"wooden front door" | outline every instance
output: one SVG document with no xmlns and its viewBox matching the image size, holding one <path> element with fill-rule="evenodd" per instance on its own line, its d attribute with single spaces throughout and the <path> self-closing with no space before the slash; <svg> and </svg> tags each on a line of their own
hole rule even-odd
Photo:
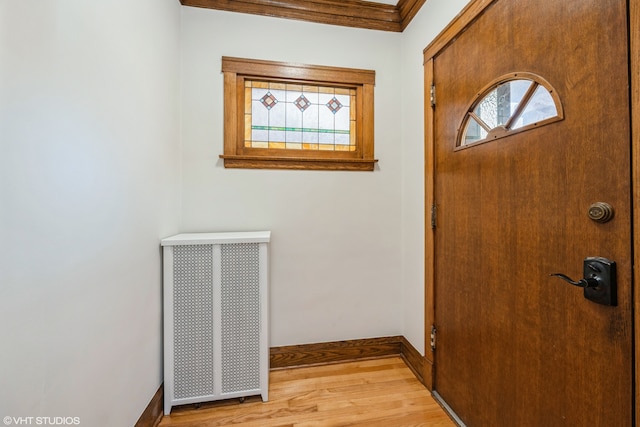
<svg viewBox="0 0 640 427">
<path fill-rule="evenodd" d="M 435 229 L 427 231 L 434 243 L 434 322 L 438 337 L 434 354 L 434 389 L 467 426 L 630 426 L 633 418 L 632 266 L 630 131 L 627 22 L 627 3 L 623 0 L 499 0 L 472 4 L 491 3 L 426 61 L 435 86 L 435 106 L 426 116 L 433 119 L 433 192 L 437 213 Z M 529 73 L 546 79 L 562 103 L 565 119 L 463 148 L 456 146 L 460 127 L 471 103 L 490 82 L 511 73 Z M 583 277 L 583 259 L 598 256 L 617 262 L 617 306 L 604 306 L 585 299 L 581 289 L 549 275 L 560 272 L 576 280 Z M 610 222 L 598 223 L 588 216 L 590 205 L 606 201 L 616 212 Z"/>
</svg>

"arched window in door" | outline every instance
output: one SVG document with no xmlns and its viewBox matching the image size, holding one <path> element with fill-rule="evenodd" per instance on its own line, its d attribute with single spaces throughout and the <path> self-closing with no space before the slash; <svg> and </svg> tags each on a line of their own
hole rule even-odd
<svg viewBox="0 0 640 427">
<path fill-rule="evenodd" d="M 511 73 L 500 78 L 486 86 L 471 103 L 460 127 L 458 133 L 457 147 L 460 148 L 504 137 L 514 133 L 527 130 L 558 121 L 563 119 L 563 111 L 561 102 L 554 88 L 545 80 L 539 76 L 529 73 Z"/>
</svg>

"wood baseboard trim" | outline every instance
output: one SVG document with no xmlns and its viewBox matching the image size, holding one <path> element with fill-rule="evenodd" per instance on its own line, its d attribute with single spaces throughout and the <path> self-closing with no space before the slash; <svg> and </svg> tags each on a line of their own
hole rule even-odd
<svg viewBox="0 0 640 427">
<path fill-rule="evenodd" d="M 386 357 L 400 354 L 402 337 L 398 336 L 351 340 L 298 345 L 275 347 L 270 348 L 270 370 L 316 365 L 336 363 L 369 358 Z"/>
<path fill-rule="evenodd" d="M 309 344 L 277 347 L 270 348 L 270 369 L 274 370 L 297 367 L 337 363 L 356 360 L 395 356 L 401 356 L 407 365 L 422 384 L 429 388 L 431 384 L 430 365 L 428 369 L 425 359 L 411 344 L 404 336 L 385 337 Z"/>
<path fill-rule="evenodd" d="M 425 384 L 424 380 L 425 374 L 424 376 L 425 359 L 411 344 L 404 336 L 401 339 L 401 345 L 400 354 L 404 361 L 421 383 Z"/>
<path fill-rule="evenodd" d="M 161 421 L 163 414 L 163 384 L 161 384 L 159 388 L 154 395 L 152 399 L 136 423 L 134 427 L 157 427 Z"/>
</svg>

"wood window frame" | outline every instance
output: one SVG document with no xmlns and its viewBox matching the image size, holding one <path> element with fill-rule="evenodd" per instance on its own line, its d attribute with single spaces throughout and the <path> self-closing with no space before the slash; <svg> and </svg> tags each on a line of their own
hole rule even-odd
<svg viewBox="0 0 640 427">
<path fill-rule="evenodd" d="M 544 78 L 536 74 L 525 72 L 514 72 L 502 76 L 494 80 L 485 86 L 476 96 L 470 104 L 457 132 L 455 151 L 469 148 L 498 139 L 560 121 L 564 119 L 564 112 L 562 102 L 555 88 Z M 482 126 L 483 120 L 474 113 L 475 109 L 487 96 L 501 85 L 513 81 L 528 81 L 532 83 L 507 122 L 503 125 L 498 126 L 492 129 L 484 128 L 488 135 L 484 138 L 470 143 L 465 143 L 465 138 L 467 131 L 467 127 L 471 118 Z M 555 109 L 555 115 L 517 128 L 512 128 L 513 122 L 520 117 L 523 112 L 539 87 L 542 87 L 553 100 Z"/>
<path fill-rule="evenodd" d="M 228 57 L 222 57 L 222 71 L 224 75 L 224 154 L 220 155 L 224 162 L 224 168 L 337 170 L 360 171 L 372 171 L 377 161 L 374 157 L 374 97 L 375 71 L 280 62 Z M 352 88 L 356 90 L 356 150 L 347 152 L 330 151 L 253 148 L 245 147 L 244 139 L 245 133 L 244 113 L 245 105 L 245 94 L 244 85 L 245 79 L 252 79 L 301 84 Z"/>
</svg>

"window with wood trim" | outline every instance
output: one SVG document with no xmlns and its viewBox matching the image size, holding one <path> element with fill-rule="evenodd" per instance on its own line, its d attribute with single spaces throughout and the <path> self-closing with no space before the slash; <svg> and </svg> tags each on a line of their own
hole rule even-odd
<svg viewBox="0 0 640 427">
<path fill-rule="evenodd" d="M 220 156 L 224 161 L 225 168 L 246 168 L 345 170 L 372 171 L 377 161 L 374 157 L 374 130 L 373 120 L 375 71 L 288 63 L 227 57 L 222 57 L 222 70 L 224 77 L 224 154 Z"/>
<path fill-rule="evenodd" d="M 479 92 L 470 105 L 459 129 L 457 144 L 457 148 L 463 148 L 505 137 L 513 134 L 556 122 L 563 119 L 563 110 L 561 101 L 553 87 L 543 78 L 534 74 L 522 72 L 505 75 L 492 82 Z"/>
</svg>

